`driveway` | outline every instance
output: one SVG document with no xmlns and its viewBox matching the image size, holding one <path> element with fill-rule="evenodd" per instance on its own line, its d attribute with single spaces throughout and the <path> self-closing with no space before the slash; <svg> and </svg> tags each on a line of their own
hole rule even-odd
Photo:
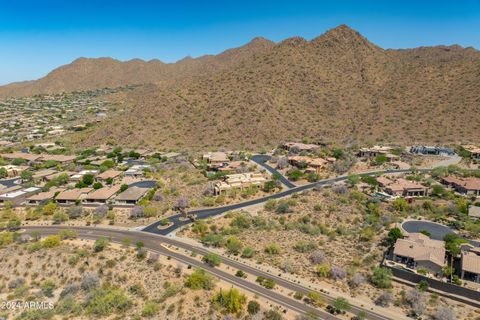
<svg viewBox="0 0 480 320">
<path fill-rule="evenodd" d="M 18 185 L 18 183 L 15 183 L 20 179 L 17 177 L 15 178 L 3 180 L 0 180 L 0 185 L 2 185 L 8 188 Z"/>
<path fill-rule="evenodd" d="M 417 233 L 424 230 L 429 232 L 431 234 L 431 238 L 435 240 L 443 240 L 444 236 L 452 233 L 456 233 L 454 230 L 444 225 L 439 224 L 434 222 L 426 221 L 414 220 L 404 222 L 401 226 L 404 230 L 410 233 Z M 473 245 L 476 246 L 480 246 L 480 241 L 470 240 L 466 239 Z"/>
<path fill-rule="evenodd" d="M 294 184 L 280 173 L 278 170 L 266 164 L 266 161 L 270 160 L 272 156 L 266 155 L 255 155 L 250 159 L 259 165 L 264 168 L 272 174 L 277 174 L 280 176 L 280 180 L 283 184 L 289 188 L 294 188 L 297 186 Z"/>
</svg>

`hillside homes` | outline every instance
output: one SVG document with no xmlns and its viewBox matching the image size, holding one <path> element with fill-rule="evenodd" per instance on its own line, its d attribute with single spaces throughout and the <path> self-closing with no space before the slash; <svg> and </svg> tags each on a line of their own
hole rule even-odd
<svg viewBox="0 0 480 320">
<path fill-rule="evenodd" d="M 480 196 L 480 178 L 472 177 L 467 178 L 452 176 L 449 176 L 441 178 L 441 183 L 450 188 L 463 195 L 473 196 L 477 197 Z"/>
<path fill-rule="evenodd" d="M 222 181 L 216 182 L 214 186 L 214 193 L 217 195 L 224 193 L 232 189 L 236 188 L 242 190 L 245 188 L 252 186 L 261 186 L 267 181 L 264 176 L 260 173 L 244 173 L 240 174 L 233 174 L 224 176 Z"/>
<path fill-rule="evenodd" d="M 429 237 L 421 233 L 411 233 L 406 238 L 397 240 L 394 246 L 392 260 L 405 266 L 412 269 L 423 269 L 434 275 L 438 275 L 441 274 L 442 268 L 446 263 L 444 241 L 430 239 Z"/>
<path fill-rule="evenodd" d="M 418 197 L 424 197 L 428 195 L 429 188 L 415 181 L 408 180 L 403 178 L 399 178 L 395 180 L 382 176 L 377 178 L 378 184 L 384 191 L 392 196 L 403 197 L 407 198 Z"/>
</svg>

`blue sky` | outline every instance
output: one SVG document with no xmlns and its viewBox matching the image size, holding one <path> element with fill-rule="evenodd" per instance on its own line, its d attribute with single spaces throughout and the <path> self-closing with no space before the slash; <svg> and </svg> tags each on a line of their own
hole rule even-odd
<svg viewBox="0 0 480 320">
<path fill-rule="evenodd" d="M 480 0 L 450 1 L 376 1 L 372 0 L 290 1 L 277 0 L 197 1 L 138 1 L 45 0 L 41 1 L 17 0 L 0 0 L 0 84 L 42 77 L 54 68 L 70 62 L 79 57 L 101 57 L 108 56 L 122 60 L 141 58 L 147 60 L 157 58 L 166 62 L 173 62 L 188 55 L 195 57 L 203 54 L 218 53 L 228 48 L 240 46 L 258 35 L 276 41 L 298 35 L 310 39 L 340 24 L 347 24 L 361 33 L 371 41 L 384 48 L 406 48 L 424 45 L 455 44 L 480 48 Z"/>
</svg>

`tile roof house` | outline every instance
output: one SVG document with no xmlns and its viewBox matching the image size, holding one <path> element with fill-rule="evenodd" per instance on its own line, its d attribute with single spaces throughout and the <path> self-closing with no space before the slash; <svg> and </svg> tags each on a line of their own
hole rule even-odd
<svg viewBox="0 0 480 320">
<path fill-rule="evenodd" d="M 64 190 L 65 189 L 59 188 L 53 188 L 48 191 L 39 193 L 32 196 L 26 199 L 26 203 L 32 205 L 36 205 L 43 204 L 51 200 L 53 200 L 58 193 Z"/>
<path fill-rule="evenodd" d="M 282 145 L 282 147 L 286 150 L 298 152 L 312 152 L 317 150 L 321 147 L 318 145 L 313 144 L 309 144 L 294 142 L 287 142 Z"/>
<path fill-rule="evenodd" d="M 320 171 L 326 167 L 328 165 L 329 161 L 326 160 L 321 158 L 314 158 L 306 156 L 288 156 L 287 160 L 291 165 L 298 166 L 298 165 L 303 163 L 309 168 L 311 168 L 318 173 Z"/>
<path fill-rule="evenodd" d="M 385 191 L 387 193 L 394 196 L 411 197 L 423 197 L 428 195 L 428 187 L 425 186 L 415 181 L 412 181 L 401 178 L 394 180 L 381 176 L 376 179 L 379 184 Z"/>
<path fill-rule="evenodd" d="M 57 195 L 55 199 L 56 199 L 57 203 L 62 204 L 70 205 L 71 204 L 75 204 L 83 200 L 93 189 L 91 188 L 78 188 L 80 189 L 76 189 L 66 190 L 61 192 Z"/>
<path fill-rule="evenodd" d="M 115 197 L 114 202 L 115 204 L 126 205 L 133 205 L 137 204 L 140 200 L 144 198 L 150 189 L 146 188 L 142 188 L 134 186 L 129 188 L 121 193 L 117 196 Z"/>
<path fill-rule="evenodd" d="M 101 188 L 90 193 L 85 197 L 84 202 L 84 203 L 93 204 L 104 204 L 109 202 L 114 196 L 114 195 L 118 193 L 121 187 L 120 185 L 113 185 L 115 186 Z"/>
<path fill-rule="evenodd" d="M 374 146 L 372 147 L 368 147 L 360 148 L 360 149 L 357 155 L 358 157 L 367 158 L 373 158 L 380 154 L 384 154 L 385 155 L 390 153 L 393 149 L 392 147 L 384 146 Z"/>
<path fill-rule="evenodd" d="M 123 175 L 123 171 L 120 171 L 111 169 L 99 174 L 96 178 L 97 181 L 101 182 L 105 182 L 109 179 L 111 179 L 114 181 Z"/>
<path fill-rule="evenodd" d="M 241 190 L 244 188 L 251 186 L 259 186 L 263 184 L 266 180 L 264 176 L 260 173 L 244 173 L 240 174 L 234 174 L 225 176 L 223 181 L 217 182 L 215 183 L 214 190 L 215 194 L 220 194 L 227 191 L 232 189 L 237 188 Z"/>
<path fill-rule="evenodd" d="M 472 251 L 462 251 L 461 258 L 461 278 L 465 280 L 473 281 L 479 283 L 480 283 L 480 252 Z"/>
<path fill-rule="evenodd" d="M 393 260 L 399 263 L 405 264 L 408 267 L 414 269 L 425 269 L 433 274 L 440 274 L 442 268 L 445 264 L 445 254 L 444 241 L 431 239 L 427 236 L 421 233 L 411 233 L 406 238 L 397 240 L 394 246 L 393 253 Z"/>
<path fill-rule="evenodd" d="M 441 179 L 442 184 L 453 188 L 457 192 L 461 194 L 468 195 L 480 196 L 480 178 L 472 177 L 467 178 L 463 178 L 452 176 L 448 176 Z"/>
</svg>

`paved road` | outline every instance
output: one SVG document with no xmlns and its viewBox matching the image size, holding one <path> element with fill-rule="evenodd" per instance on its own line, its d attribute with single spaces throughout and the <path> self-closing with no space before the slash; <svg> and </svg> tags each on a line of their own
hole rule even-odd
<svg viewBox="0 0 480 320">
<path fill-rule="evenodd" d="M 297 186 L 294 184 L 289 180 L 285 177 L 276 169 L 267 164 L 266 165 L 266 161 L 270 160 L 272 156 L 266 155 L 255 155 L 251 157 L 252 162 L 253 161 L 264 168 L 272 174 L 277 174 L 280 176 L 280 180 L 283 184 L 289 188 L 293 188 Z"/>
<path fill-rule="evenodd" d="M 339 319 L 322 310 L 315 308 L 302 302 L 267 289 L 258 285 L 215 268 L 212 268 L 199 261 L 175 251 L 166 249 L 162 244 L 172 245 L 204 255 L 210 252 L 205 249 L 190 245 L 180 241 L 166 237 L 138 231 L 134 231 L 123 229 L 112 229 L 92 227 L 41 226 L 25 226 L 26 232 L 36 231 L 40 231 L 42 235 L 47 235 L 54 234 L 63 229 L 72 229 L 78 232 L 79 238 L 90 239 L 96 239 L 100 237 L 108 237 L 114 242 L 121 243 L 123 239 L 130 238 L 134 244 L 138 241 L 143 242 L 146 248 L 150 250 L 166 256 L 170 256 L 176 260 L 196 267 L 204 269 L 219 278 L 233 284 L 238 287 L 254 293 L 282 306 L 303 314 L 310 313 L 317 314 L 321 319 L 332 320 L 337 320 Z M 240 269 L 247 273 L 256 277 L 260 276 L 273 278 L 278 285 L 287 289 L 300 292 L 306 294 L 312 291 L 312 290 L 301 285 L 243 264 L 234 260 L 228 258 L 222 257 L 222 263 L 234 269 Z M 369 320 L 386 320 L 390 318 L 380 314 L 367 310 Z M 333 299 L 324 293 L 320 293 L 327 303 L 331 303 Z M 352 306 L 352 312 L 356 314 L 364 310 L 360 307 Z"/>
<path fill-rule="evenodd" d="M 436 223 L 427 221 L 413 220 L 404 222 L 401 226 L 404 230 L 410 233 L 416 233 L 425 230 L 431 234 L 431 238 L 437 240 L 443 240 L 444 236 L 451 233 L 456 233 L 455 231 L 448 227 L 441 224 Z M 470 240 L 466 239 L 475 246 L 480 247 L 480 241 Z"/>
<path fill-rule="evenodd" d="M 190 211 L 189 214 L 194 214 L 198 220 L 216 216 L 232 210 L 238 210 L 242 208 L 263 203 L 271 199 L 277 199 L 291 195 L 294 193 L 304 191 L 319 186 L 324 186 L 333 184 L 347 179 L 347 176 L 341 176 L 333 178 L 322 180 L 312 183 L 299 186 L 277 193 L 264 197 L 226 206 L 220 207 L 196 210 Z M 167 235 L 182 227 L 191 223 L 191 221 L 187 219 L 181 219 L 181 214 L 177 214 L 169 217 L 169 220 L 173 223 L 170 227 L 163 229 L 157 229 L 160 225 L 160 220 L 144 228 L 143 231 L 163 235 Z M 410 172 L 409 168 L 404 170 L 388 170 L 366 173 L 363 175 L 376 175 L 386 173 L 395 173 Z M 423 169 L 424 171 L 428 171 L 427 169 Z"/>
</svg>

